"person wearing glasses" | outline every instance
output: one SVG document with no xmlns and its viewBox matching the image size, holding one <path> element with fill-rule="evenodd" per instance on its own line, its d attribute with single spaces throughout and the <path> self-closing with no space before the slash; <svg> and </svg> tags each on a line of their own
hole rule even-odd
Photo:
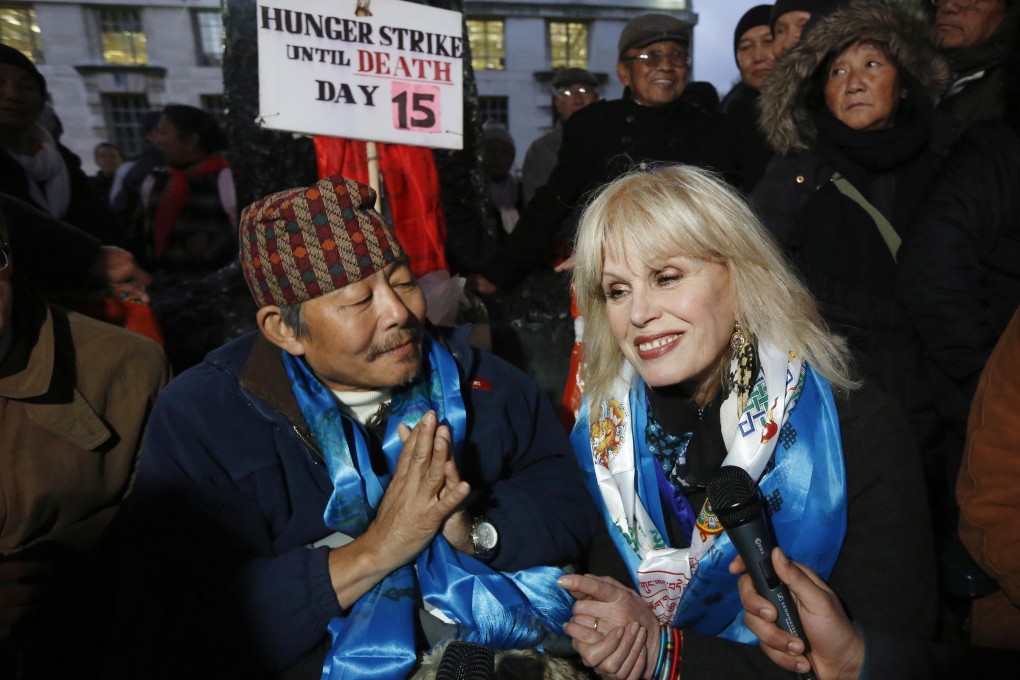
<svg viewBox="0 0 1020 680">
<path fill-rule="evenodd" d="M 583 68 L 565 68 L 556 72 L 552 78 L 553 104 L 557 120 L 551 129 L 532 143 L 525 154 L 521 172 L 521 181 L 525 202 L 530 201 L 539 187 L 545 184 L 556 164 L 558 153 L 562 143 L 563 125 L 574 113 L 599 100 L 598 81 L 593 74 Z"/>
<path fill-rule="evenodd" d="M 160 389 L 168 382 L 169 368 L 160 346 L 138 334 L 45 304 L 43 297 L 15 267 L 7 228 L 0 214 L 0 678 L 59 678 L 72 665 L 80 678 L 98 677 L 96 646 L 103 621 L 102 612 L 110 606 L 103 596 L 104 571 L 98 558 L 101 540 L 133 483 L 144 426 Z"/>
<path fill-rule="evenodd" d="M 633 163 L 664 161 L 708 166 L 724 171 L 732 169 L 735 151 L 717 137 L 722 115 L 699 109 L 682 98 L 690 73 L 691 26 L 668 14 L 653 13 L 637 16 L 625 25 L 618 42 L 617 76 L 624 88 L 623 98 L 596 102 L 573 114 L 563 127 L 563 140 L 556 166 L 546 184 L 537 190 L 503 249 L 480 266 L 480 272 L 468 278 L 470 287 L 484 294 L 512 289 L 534 269 L 546 263 L 555 253 L 554 242 L 568 243 L 573 238 L 573 227 L 561 230 L 562 223 L 578 209 L 585 194 L 625 172 Z"/>
<path fill-rule="evenodd" d="M 952 69 L 953 81 L 942 97 L 939 106 L 955 120 L 957 136 L 974 122 L 1002 117 L 1005 112 L 1004 93 L 1008 79 L 1007 63 L 1015 51 L 1015 43 L 1020 36 L 1020 3 L 1015 0 L 930 0 L 935 7 L 936 38 L 938 45 L 949 61 Z"/>
</svg>

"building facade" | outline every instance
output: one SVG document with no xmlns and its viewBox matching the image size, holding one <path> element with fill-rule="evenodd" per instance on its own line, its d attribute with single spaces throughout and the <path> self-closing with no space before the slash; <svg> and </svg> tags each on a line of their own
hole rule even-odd
<svg viewBox="0 0 1020 680">
<path fill-rule="evenodd" d="M 150 0 L 144 4 L 115 0 L 67 2 L 56 0 L 35 0 L 31 2 L 0 1 L 0 41 L 28 53 L 47 80 L 51 103 L 63 126 L 62 142 L 82 158 L 86 172 L 94 172 L 93 149 L 101 141 L 115 142 L 128 157 L 143 147 L 137 124 L 139 113 L 171 103 L 186 103 L 205 109 L 222 119 L 223 106 L 222 49 L 222 14 L 219 0 Z"/>
<path fill-rule="evenodd" d="M 128 157 L 142 148 L 136 120 L 141 112 L 171 103 L 192 104 L 221 117 L 223 110 L 222 42 L 223 24 L 220 0 L 150 0 L 142 4 L 125 0 L 86 0 L 78 3 L 59 0 L 0 1 L 0 40 L 29 54 L 48 81 L 51 102 L 64 127 L 61 141 L 81 157 L 87 172 L 94 172 L 92 150 L 99 141 L 115 142 Z M 586 68 L 600 77 L 602 97 L 618 97 L 622 90 L 615 76 L 616 43 L 626 21 L 645 12 L 664 12 L 695 24 L 692 0 L 589 0 L 583 3 L 539 2 L 524 0 L 465 0 L 464 7 L 478 88 L 485 117 L 505 123 L 516 141 L 518 166 L 531 142 L 555 124 L 550 82 L 554 69 L 571 66 Z"/>
</svg>

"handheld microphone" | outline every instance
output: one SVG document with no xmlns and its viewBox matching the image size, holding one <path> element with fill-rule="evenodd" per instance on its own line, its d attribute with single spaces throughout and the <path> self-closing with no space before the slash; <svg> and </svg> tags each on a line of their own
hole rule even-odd
<svg viewBox="0 0 1020 680">
<path fill-rule="evenodd" d="M 778 612 L 776 624 L 779 628 L 796 636 L 805 643 L 805 655 L 811 650 L 797 611 L 789 591 L 777 576 L 772 564 L 771 555 L 775 543 L 769 526 L 766 520 L 759 488 L 744 469 L 734 466 L 722 466 L 707 483 L 708 498 L 714 512 L 744 562 L 756 591 L 771 602 Z M 817 680 L 812 670 L 798 676 L 804 680 Z"/>
</svg>

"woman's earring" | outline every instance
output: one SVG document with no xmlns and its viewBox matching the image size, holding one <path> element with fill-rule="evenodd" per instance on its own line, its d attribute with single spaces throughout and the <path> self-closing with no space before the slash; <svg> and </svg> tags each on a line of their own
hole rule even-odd
<svg viewBox="0 0 1020 680">
<path fill-rule="evenodd" d="M 733 350 L 738 353 L 742 350 L 747 343 L 747 340 L 739 324 L 735 324 L 734 330 L 730 339 L 730 345 Z"/>
<path fill-rule="evenodd" d="M 756 376 L 755 357 L 754 347 L 747 338 L 739 324 L 735 324 L 734 330 L 730 340 L 730 345 L 734 352 L 736 360 L 736 369 L 731 378 L 731 385 L 738 398 L 738 413 L 742 412 L 745 406 Z"/>
</svg>

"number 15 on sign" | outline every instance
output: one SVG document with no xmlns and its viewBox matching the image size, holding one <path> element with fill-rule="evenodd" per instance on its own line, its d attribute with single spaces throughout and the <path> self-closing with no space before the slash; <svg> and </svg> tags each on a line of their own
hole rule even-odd
<svg viewBox="0 0 1020 680">
<path fill-rule="evenodd" d="M 391 89 L 392 115 L 393 128 L 420 132 L 439 133 L 441 129 L 440 118 L 440 88 L 435 86 L 404 82 L 393 82 Z"/>
</svg>

